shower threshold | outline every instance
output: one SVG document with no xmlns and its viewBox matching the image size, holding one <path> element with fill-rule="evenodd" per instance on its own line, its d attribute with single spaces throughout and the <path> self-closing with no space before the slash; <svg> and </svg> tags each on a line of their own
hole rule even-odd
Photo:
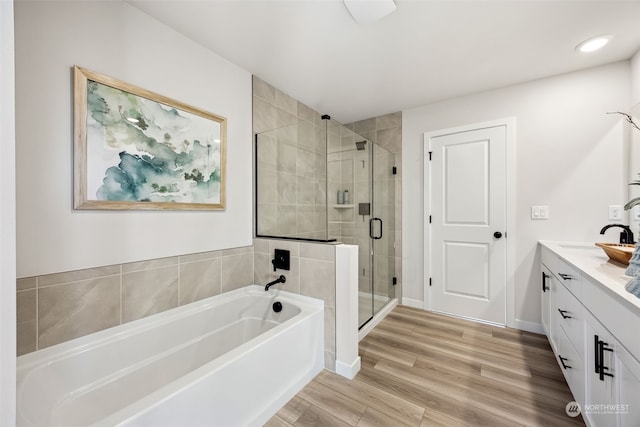
<svg viewBox="0 0 640 427">
<path fill-rule="evenodd" d="M 398 304 L 397 298 L 393 298 L 386 303 L 381 309 L 377 311 L 375 315 L 361 327 L 358 333 L 358 340 L 360 341 L 392 311 Z"/>
</svg>

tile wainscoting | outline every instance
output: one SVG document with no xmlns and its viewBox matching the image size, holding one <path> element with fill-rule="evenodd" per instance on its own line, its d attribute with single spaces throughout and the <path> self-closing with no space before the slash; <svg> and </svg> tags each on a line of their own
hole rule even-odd
<svg viewBox="0 0 640 427">
<path fill-rule="evenodd" d="M 170 309 L 253 283 L 253 246 L 179 256 L 18 279 L 17 284 L 17 348 L 20 355 Z"/>
<path fill-rule="evenodd" d="M 179 256 L 17 279 L 17 354 L 21 355 L 170 309 L 254 283 L 262 285 L 283 273 L 287 278 L 287 282 L 274 288 L 325 300 L 325 367 L 335 370 L 335 245 L 300 242 L 272 239 L 255 239 L 251 246 Z M 291 270 L 274 272 L 271 262 L 274 248 L 291 250 Z"/>
</svg>

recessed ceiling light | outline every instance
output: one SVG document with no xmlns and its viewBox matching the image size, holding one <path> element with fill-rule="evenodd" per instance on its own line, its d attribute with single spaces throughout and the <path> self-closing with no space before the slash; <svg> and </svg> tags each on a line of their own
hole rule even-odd
<svg viewBox="0 0 640 427">
<path fill-rule="evenodd" d="M 356 22 L 361 24 L 374 22 L 388 15 L 397 9 L 394 0 L 343 0 L 346 7 Z"/>
<path fill-rule="evenodd" d="M 606 45 L 611 40 L 612 36 L 610 35 L 601 35 L 594 37 L 590 38 L 582 42 L 576 46 L 576 50 L 580 52 L 586 53 L 595 51 L 600 49 Z"/>
</svg>

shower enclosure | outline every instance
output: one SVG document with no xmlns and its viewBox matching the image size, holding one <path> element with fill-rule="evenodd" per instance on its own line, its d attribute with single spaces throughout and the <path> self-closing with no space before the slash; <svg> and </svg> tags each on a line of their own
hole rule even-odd
<svg viewBox="0 0 640 427">
<path fill-rule="evenodd" d="M 325 115 L 322 119 L 311 122 L 298 120 L 296 124 L 257 134 L 255 140 L 256 182 L 256 235 L 260 237 L 283 238 L 314 241 L 340 242 L 359 246 L 359 324 L 362 328 L 395 294 L 394 214 L 395 210 L 394 155 Z"/>
</svg>

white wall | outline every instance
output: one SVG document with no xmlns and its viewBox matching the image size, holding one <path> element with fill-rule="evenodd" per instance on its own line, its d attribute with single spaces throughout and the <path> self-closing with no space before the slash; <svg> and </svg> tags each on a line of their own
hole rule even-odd
<svg viewBox="0 0 640 427">
<path fill-rule="evenodd" d="M 598 234 L 601 227 L 609 222 L 607 205 L 626 203 L 627 186 L 625 130 L 620 116 L 604 114 L 609 111 L 626 111 L 630 104 L 630 62 L 621 62 L 610 65 L 445 101 L 409 110 L 403 111 L 402 192 L 403 252 L 403 297 L 412 302 L 423 300 L 423 280 L 425 273 L 423 266 L 423 132 L 510 117 L 516 117 L 516 235 L 509 238 L 515 240 L 515 321 L 540 323 L 540 314 L 536 241 L 541 240 L 595 241 L 604 239 Z M 551 219 L 543 221 L 530 219 L 530 205 L 549 205 Z M 607 242 L 617 239 L 616 232 L 606 236 Z"/>
<path fill-rule="evenodd" d="M 633 106 L 640 103 L 640 50 L 630 59 L 631 65 L 631 105 Z"/>
<path fill-rule="evenodd" d="M 17 199 L 17 275 L 21 277 L 204 251 L 248 245 L 252 243 L 251 74 L 216 55 L 134 8 L 120 1 L 18 1 L 15 8 L 16 69 Z M 157 212 L 141 211 L 110 212 L 104 211 L 73 211 L 72 206 L 72 91 L 71 68 L 74 64 L 102 73 L 208 111 L 224 116 L 228 119 L 227 150 L 227 207 L 225 211 L 192 212 L 186 211 Z"/>
<path fill-rule="evenodd" d="M 15 426 L 15 414 L 16 392 L 15 386 L 16 372 L 15 358 L 16 350 L 16 311 L 15 250 L 15 145 L 14 122 L 14 44 L 13 1 L 0 1 L 0 165 L 0 237 L 0 308 L 0 426 Z"/>
</svg>

